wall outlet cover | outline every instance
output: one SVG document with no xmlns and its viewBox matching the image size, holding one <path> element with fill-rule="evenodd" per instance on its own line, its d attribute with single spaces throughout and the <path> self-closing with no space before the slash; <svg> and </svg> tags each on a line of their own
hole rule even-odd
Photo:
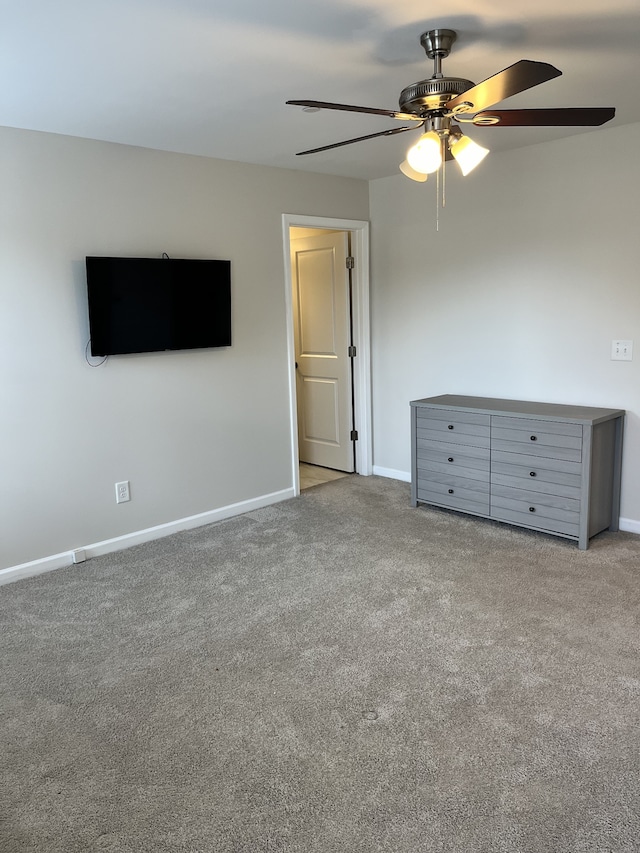
<svg viewBox="0 0 640 853">
<path fill-rule="evenodd" d="M 121 503 L 126 502 L 130 500 L 130 486 L 129 481 L 123 481 L 115 484 L 116 498 L 116 503 Z"/>
</svg>

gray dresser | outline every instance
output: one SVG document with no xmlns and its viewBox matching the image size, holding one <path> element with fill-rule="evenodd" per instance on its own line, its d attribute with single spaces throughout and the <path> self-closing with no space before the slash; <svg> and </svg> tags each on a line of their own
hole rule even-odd
<svg viewBox="0 0 640 853">
<path fill-rule="evenodd" d="M 411 401 L 411 504 L 431 504 L 576 540 L 580 549 L 587 549 L 589 538 L 606 529 L 618 531 L 624 410 L 450 395 Z"/>
</svg>

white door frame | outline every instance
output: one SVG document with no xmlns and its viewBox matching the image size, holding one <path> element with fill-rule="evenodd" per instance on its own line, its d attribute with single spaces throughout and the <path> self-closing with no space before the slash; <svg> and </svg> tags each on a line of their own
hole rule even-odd
<svg viewBox="0 0 640 853">
<path fill-rule="evenodd" d="M 357 353 L 354 363 L 353 387 L 355 410 L 355 428 L 359 434 L 356 443 L 356 469 L 358 474 L 368 476 L 373 472 L 371 393 L 371 367 L 369 281 L 369 225 L 368 221 L 340 219 L 292 214 L 283 214 L 283 242 L 285 273 L 285 295 L 287 339 L 292 477 L 296 496 L 300 493 L 298 450 L 294 331 L 292 297 L 293 290 L 290 251 L 290 227 L 303 227 L 349 231 L 351 235 L 351 252 L 356 263 L 352 274 L 352 304 L 353 340 Z"/>
</svg>

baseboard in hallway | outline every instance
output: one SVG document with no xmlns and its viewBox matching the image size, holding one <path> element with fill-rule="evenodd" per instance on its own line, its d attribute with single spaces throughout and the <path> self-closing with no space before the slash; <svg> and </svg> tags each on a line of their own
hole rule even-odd
<svg viewBox="0 0 640 853">
<path fill-rule="evenodd" d="M 348 473 L 336 470 L 313 465 L 301 462 L 299 465 L 300 477 L 300 489 L 303 490 L 324 483 L 339 479 L 348 476 Z"/>
</svg>

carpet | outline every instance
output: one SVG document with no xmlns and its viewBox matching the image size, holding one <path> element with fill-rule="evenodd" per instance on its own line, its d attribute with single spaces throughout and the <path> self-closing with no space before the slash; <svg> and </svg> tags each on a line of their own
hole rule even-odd
<svg viewBox="0 0 640 853">
<path fill-rule="evenodd" d="M 286 851 L 293 853 L 512 853 L 628 853 L 640 850 L 640 667 L 639 662 L 640 536 L 603 532 L 584 553 L 569 541 L 431 508 L 410 508 L 408 484 L 376 477 L 350 477 L 304 491 L 299 498 L 0 588 L 0 849 L 5 853 L 174 853 L 248 853 Z"/>
</svg>

